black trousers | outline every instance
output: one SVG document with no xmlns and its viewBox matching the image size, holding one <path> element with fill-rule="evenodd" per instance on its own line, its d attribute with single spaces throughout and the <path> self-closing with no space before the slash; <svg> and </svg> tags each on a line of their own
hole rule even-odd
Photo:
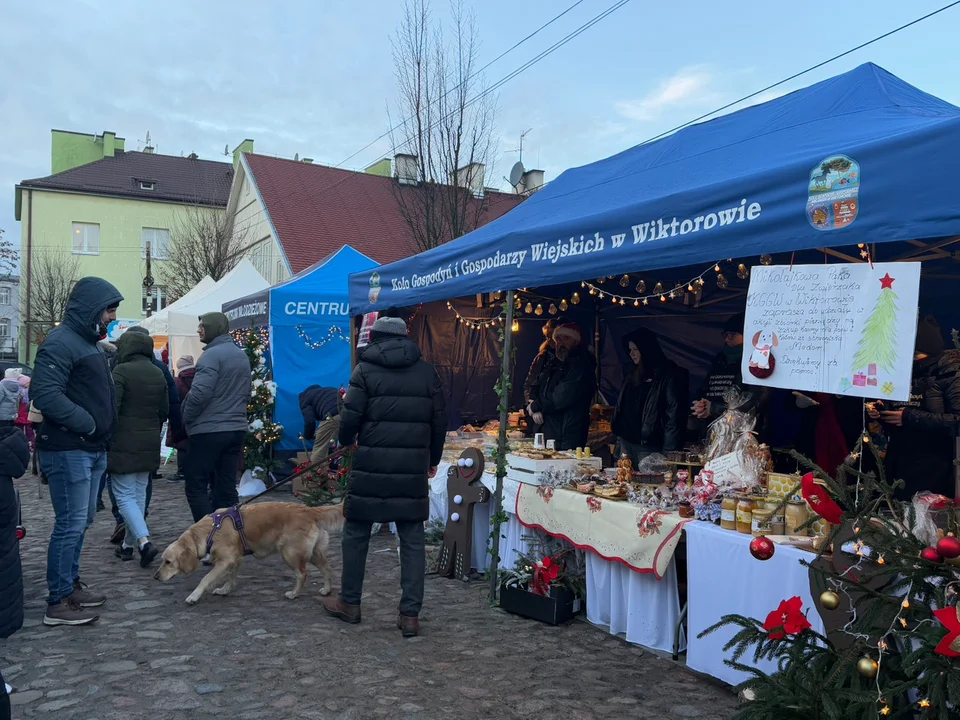
<svg viewBox="0 0 960 720">
<path fill-rule="evenodd" d="M 399 614 L 410 617 L 418 617 L 423 603 L 426 558 L 425 551 L 424 522 L 396 522 L 400 548 L 401 578 L 401 598 L 399 606 Z M 344 525 L 342 536 L 342 559 L 343 565 L 340 596 L 346 604 L 357 605 L 361 603 L 365 566 L 373 523 L 347 520 Z"/>
<path fill-rule="evenodd" d="M 185 492 L 195 523 L 217 509 L 228 507 L 238 502 L 237 487 L 238 472 L 244 449 L 245 431 L 233 431 L 198 434 L 190 437 L 191 444 L 186 463 L 185 482 Z"/>
</svg>

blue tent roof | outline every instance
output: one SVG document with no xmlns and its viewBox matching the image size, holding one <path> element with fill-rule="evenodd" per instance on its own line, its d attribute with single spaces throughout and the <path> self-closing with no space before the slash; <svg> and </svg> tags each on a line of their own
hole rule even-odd
<svg viewBox="0 0 960 720">
<path fill-rule="evenodd" d="M 769 102 L 690 127 L 656 142 L 640 145 L 599 162 L 568 171 L 506 215 L 464 237 L 424 253 L 350 277 L 351 313 L 358 314 L 393 305 L 403 306 L 484 292 L 556 284 L 617 273 L 706 264 L 722 259 L 807 249 L 960 235 L 960 108 L 923 92 L 873 64 L 866 65 Z"/>
</svg>

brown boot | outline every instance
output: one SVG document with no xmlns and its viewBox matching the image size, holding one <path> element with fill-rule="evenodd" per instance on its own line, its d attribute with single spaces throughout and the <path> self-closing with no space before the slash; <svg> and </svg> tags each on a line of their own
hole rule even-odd
<svg viewBox="0 0 960 720">
<path fill-rule="evenodd" d="M 414 637 L 418 635 L 420 629 L 420 625 L 418 617 L 411 617 L 400 615 L 398 615 L 397 622 L 397 626 L 401 631 L 403 637 Z"/>
<path fill-rule="evenodd" d="M 338 597 L 329 596 L 321 598 L 321 602 L 324 609 L 328 614 L 350 624 L 356 624 L 361 622 L 361 610 L 359 604 L 355 605 L 347 604 Z"/>
</svg>

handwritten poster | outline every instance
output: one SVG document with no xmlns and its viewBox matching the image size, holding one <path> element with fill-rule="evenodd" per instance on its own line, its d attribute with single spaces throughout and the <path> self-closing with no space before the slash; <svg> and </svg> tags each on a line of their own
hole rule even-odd
<svg viewBox="0 0 960 720">
<path fill-rule="evenodd" d="M 916 330 L 920 272 L 920 263 L 863 263 L 855 264 L 764 266 L 752 268 L 746 311 L 742 370 L 744 383 L 804 391 L 904 401 L 909 399 Z"/>
</svg>

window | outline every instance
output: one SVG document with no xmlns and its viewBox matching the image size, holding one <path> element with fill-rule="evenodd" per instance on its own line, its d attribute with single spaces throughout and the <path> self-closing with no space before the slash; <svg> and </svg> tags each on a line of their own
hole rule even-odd
<svg viewBox="0 0 960 720">
<path fill-rule="evenodd" d="M 11 289 L 8 287 L 0 287 L 0 305 L 11 305 Z"/>
<path fill-rule="evenodd" d="M 169 230 L 165 229 L 151 228 L 142 228 L 142 257 L 146 259 L 146 251 L 147 243 L 150 243 L 152 259 L 165 260 L 169 258 Z"/>
<path fill-rule="evenodd" d="M 151 191 L 155 189 L 155 182 L 151 181 L 144 181 L 139 181 L 139 186 L 141 190 Z"/>
<path fill-rule="evenodd" d="M 167 292 L 165 288 L 160 286 L 155 286 L 151 288 L 151 293 L 148 298 L 147 288 L 142 288 L 142 314 L 146 316 L 148 309 L 153 313 L 160 312 L 167 304 Z"/>
<path fill-rule="evenodd" d="M 7 318 L 2 318 L 0 321 L 0 338 L 6 338 L 10 336 L 10 327 L 11 321 Z"/>
<path fill-rule="evenodd" d="M 100 255 L 100 228 L 99 224 L 85 223 L 77 223 L 73 223 L 72 254 Z"/>
</svg>

